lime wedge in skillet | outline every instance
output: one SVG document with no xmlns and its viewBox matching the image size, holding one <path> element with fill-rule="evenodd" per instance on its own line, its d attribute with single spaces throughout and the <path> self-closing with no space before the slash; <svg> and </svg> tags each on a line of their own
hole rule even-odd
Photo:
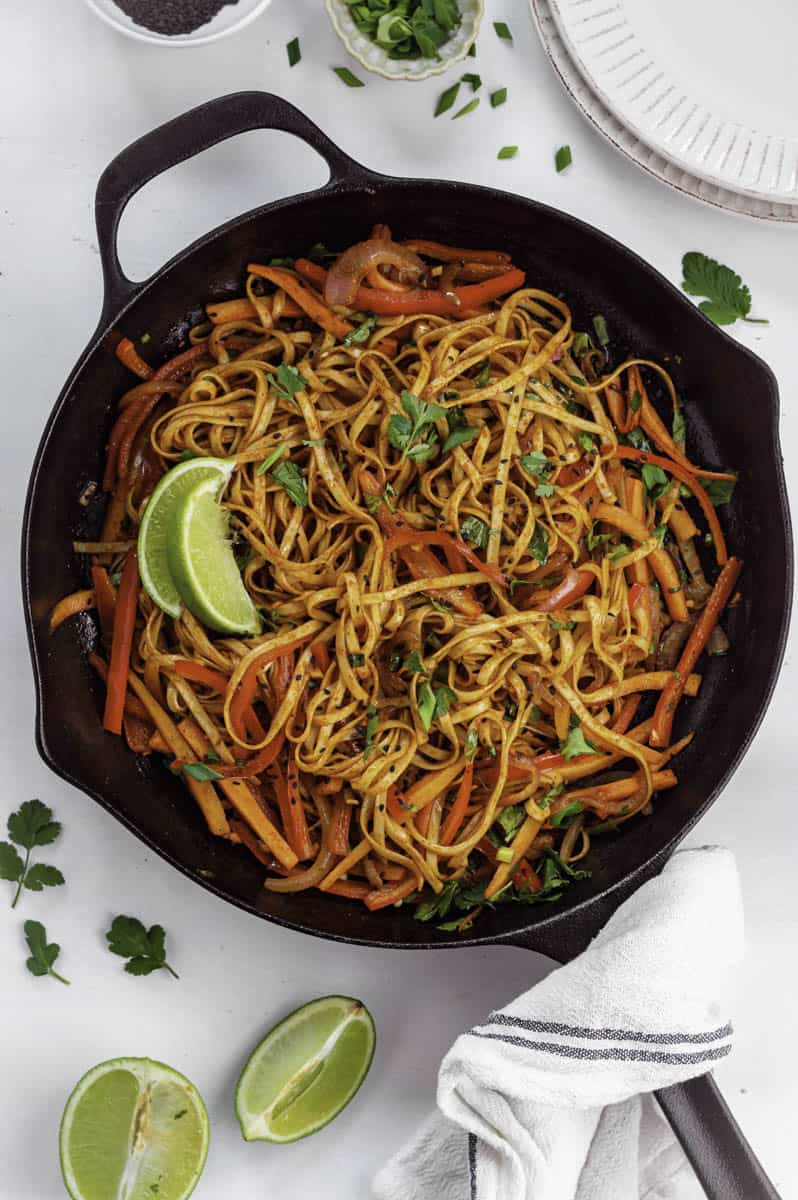
<svg viewBox="0 0 798 1200">
<path fill-rule="evenodd" d="M 205 1105 L 193 1084 L 180 1073 L 161 1063 L 143 1058 L 120 1058 L 98 1064 L 78 1082 L 67 1103 L 59 1132 L 61 1165 L 65 1187 L 74 1200 L 160 1200 L 185 1200 L 193 1191 L 205 1165 L 209 1141 L 209 1124 Z"/>
<path fill-rule="evenodd" d="M 319 1130 L 334 1118 L 352 1099 L 369 1070 L 375 1047 L 375 1029 L 370 1013 L 359 1000 L 341 996 L 329 996 L 311 1002 L 298 1009 L 273 1028 L 254 1050 L 242 1072 L 236 1090 L 236 1111 L 245 1141 L 260 1140 L 282 1143 L 295 1141 Z"/>
<path fill-rule="evenodd" d="M 234 463 L 222 459 L 199 457 L 180 463 L 163 476 L 145 506 L 138 534 L 138 561 L 142 584 L 151 598 L 164 611 L 175 618 L 179 615 L 184 603 L 172 577 L 168 562 L 167 543 L 170 518 L 176 503 L 200 483 L 209 484 L 218 496 L 232 473 Z"/>
<path fill-rule="evenodd" d="M 260 632 L 261 621 L 243 582 L 232 548 L 227 514 L 219 502 L 219 487 L 214 479 L 198 479 L 195 485 L 178 496 L 168 514 L 166 545 L 169 570 L 177 591 L 188 609 L 207 626 L 222 633 L 253 634 Z"/>
</svg>

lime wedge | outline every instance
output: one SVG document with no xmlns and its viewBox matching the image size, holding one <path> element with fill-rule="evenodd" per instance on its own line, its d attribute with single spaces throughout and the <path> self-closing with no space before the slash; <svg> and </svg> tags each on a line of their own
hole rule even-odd
<svg viewBox="0 0 798 1200">
<path fill-rule="evenodd" d="M 161 1063 L 143 1058 L 120 1058 L 98 1064 L 79 1081 L 67 1102 L 60 1128 L 61 1167 L 65 1186 L 73 1200 L 182 1200 L 193 1192 L 204 1167 L 209 1144 L 209 1124 L 204 1102 L 192 1083 L 177 1071 Z"/>
<path fill-rule="evenodd" d="M 245 1141 L 264 1140 L 274 1142 L 292 1142 L 315 1132 L 332 1120 L 352 1099 L 366 1075 L 373 1057 L 376 1036 L 372 1016 L 359 1000 L 341 996 L 329 996 L 311 1002 L 298 1009 L 273 1028 L 254 1050 L 241 1074 L 236 1091 L 236 1111 Z"/>
<path fill-rule="evenodd" d="M 244 585 L 232 550 L 227 514 L 218 501 L 218 488 L 212 480 L 201 481 L 177 498 L 170 511 L 166 541 L 169 570 L 182 600 L 192 613 L 208 627 L 224 633 L 253 634 L 260 632 L 261 624 L 257 611 Z"/>
<path fill-rule="evenodd" d="M 178 617 L 184 604 L 172 577 L 168 562 L 167 544 L 170 515 L 177 501 L 201 482 L 210 484 L 219 495 L 232 472 L 234 463 L 221 459 L 200 457 L 185 461 L 172 468 L 159 482 L 145 506 L 138 534 L 138 564 L 143 586 L 154 602 L 171 617 Z"/>
</svg>

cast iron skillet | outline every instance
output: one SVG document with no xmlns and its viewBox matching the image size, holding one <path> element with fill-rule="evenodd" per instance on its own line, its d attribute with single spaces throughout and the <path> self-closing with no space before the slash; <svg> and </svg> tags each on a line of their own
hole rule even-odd
<svg viewBox="0 0 798 1200">
<path fill-rule="evenodd" d="M 95 208 L 106 295 L 99 327 L 69 378 L 48 422 L 32 471 L 23 532 L 23 592 L 38 698 L 37 745 L 53 771 L 94 798 L 152 848 L 202 886 L 241 908 L 292 929 L 336 940 L 386 947 L 422 948 L 505 943 L 536 950 L 564 962 L 582 950 L 622 899 L 653 875 L 726 784 L 761 721 L 779 671 L 789 617 L 792 567 L 790 524 L 778 439 L 778 400 L 775 380 L 766 365 L 711 324 L 665 279 L 623 246 L 570 216 L 523 198 L 463 183 L 397 179 L 375 174 L 350 159 L 296 109 L 277 97 L 252 92 L 214 100 L 144 136 L 113 160 L 100 180 Z M 742 468 L 734 504 L 722 510 L 731 545 L 767 586 L 742 585 L 743 599 L 727 622 L 734 650 L 728 658 L 709 660 L 700 698 L 683 706 L 682 725 L 698 726 L 701 735 L 679 761 L 680 786 L 655 806 L 653 817 L 635 822 L 618 839 L 603 839 L 592 858 L 593 879 L 573 886 L 556 906 L 507 906 L 483 915 L 468 936 L 455 939 L 420 924 L 402 909 L 375 913 L 317 892 L 285 897 L 263 891 L 261 867 L 242 850 L 209 836 L 183 787 L 167 770 L 131 756 L 122 740 L 106 736 L 101 726 L 102 693 L 83 655 L 94 631 L 90 617 L 49 637 L 47 615 L 56 599 L 86 583 L 70 546 L 75 533 L 97 533 L 103 501 L 87 511 L 76 503 L 87 481 L 99 479 L 114 401 L 131 382 L 103 340 L 117 325 L 133 339 L 148 331 L 152 354 L 174 354 L 206 301 L 240 294 L 246 261 L 302 252 L 320 239 L 341 247 L 362 238 L 377 220 L 402 233 L 464 245 L 494 245 L 507 250 L 535 284 L 569 298 L 578 328 L 602 312 L 617 346 L 669 364 L 686 403 L 691 453 L 698 462 Z M 225 138 L 255 128 L 281 129 L 315 147 L 330 167 L 330 181 L 318 191 L 262 207 L 221 227 L 182 252 L 144 284 L 127 280 L 117 257 L 116 232 L 125 204 L 146 181 Z M 659 1095 L 709 1195 L 718 1200 L 755 1200 L 776 1195 L 708 1076 Z"/>
</svg>

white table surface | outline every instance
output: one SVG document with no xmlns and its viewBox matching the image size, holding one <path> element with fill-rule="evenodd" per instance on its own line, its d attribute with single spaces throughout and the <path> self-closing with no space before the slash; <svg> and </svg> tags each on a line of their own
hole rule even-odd
<svg viewBox="0 0 798 1200">
<path fill-rule="evenodd" d="M 26 897 L 16 913 L 0 910 L 0 1112 L 0 1200 L 52 1200 L 63 1195 L 55 1149 L 59 1114 L 73 1083 L 91 1064 L 116 1055 L 148 1055 L 176 1065 L 198 1084 L 212 1113 L 212 1147 L 197 1200 L 293 1195 L 341 1200 L 367 1196 L 369 1177 L 433 1103 L 437 1064 L 458 1031 L 544 974 L 546 961 L 512 948 L 416 954 L 347 948 L 281 931 L 218 902 L 152 855 L 107 814 L 45 770 L 33 748 L 33 693 L 17 583 L 19 530 L 28 472 L 43 423 L 99 312 L 101 278 L 91 209 L 99 172 L 120 148 L 153 126 L 210 97 L 243 88 L 271 89 L 296 103 L 350 153 L 380 171 L 487 182 L 558 206 L 613 234 L 678 282 L 682 252 L 696 248 L 731 264 L 751 286 L 756 314 L 770 317 L 770 326 L 736 326 L 733 333 L 767 359 L 780 379 L 788 473 L 797 496 L 798 414 L 793 400 L 798 230 L 752 222 L 700 206 L 654 182 L 610 150 L 575 112 L 547 66 L 522 0 L 489 0 L 477 59 L 467 61 L 485 80 L 480 111 L 458 122 L 431 119 L 436 97 L 452 78 L 409 85 L 369 77 L 366 90 L 345 89 L 328 67 L 348 62 L 316 1 L 280 0 L 245 33 L 213 46 L 181 51 L 141 46 L 110 31 L 78 0 L 27 0 L 0 5 L 0 179 L 0 324 L 4 435 L 0 443 L 0 539 L 5 584 L 1 596 L 0 746 L 4 783 L 0 816 L 34 795 L 51 804 L 64 824 L 64 838 L 47 854 L 67 875 L 67 887 Z M 690 841 L 726 843 L 739 855 L 750 943 L 740 978 L 736 1049 L 717 1071 L 726 1096 L 785 1198 L 798 1198 L 798 1180 L 788 1118 L 798 1110 L 798 1045 L 794 834 L 796 670 L 789 653 L 776 697 L 742 768 Z M 336 991 L 362 996 L 375 1015 L 380 1039 L 374 1066 L 356 1103 L 329 1128 L 308 1142 L 281 1148 L 241 1142 L 232 1111 L 233 1084 L 247 1050 L 276 1019 L 311 997 Z M 148 186 L 132 204 L 122 230 L 122 258 L 130 274 L 142 278 L 188 241 L 248 207 L 319 184 L 326 172 L 312 151 L 281 133 L 246 134 Z M 132 979 L 104 947 L 102 933 L 118 911 L 165 924 L 180 983 L 163 973 Z M 26 973 L 21 925 L 26 916 L 41 919 L 62 947 L 60 964 L 72 987 Z M 553 170 L 554 149 L 570 142 L 575 163 L 563 176 Z M 513 48 L 494 37 L 492 19 L 509 19 L 516 37 Z M 298 33 L 304 60 L 289 71 L 284 43 Z M 492 111 L 484 94 L 502 84 L 509 87 L 508 104 Z M 508 142 L 522 148 L 516 161 L 496 162 L 497 149 Z"/>
</svg>

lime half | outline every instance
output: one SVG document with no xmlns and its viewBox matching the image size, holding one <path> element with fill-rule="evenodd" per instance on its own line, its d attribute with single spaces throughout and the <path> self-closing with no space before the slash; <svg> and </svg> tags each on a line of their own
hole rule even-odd
<svg viewBox="0 0 798 1200">
<path fill-rule="evenodd" d="M 204 1168 L 209 1142 L 209 1124 L 204 1102 L 192 1083 L 177 1071 L 161 1063 L 143 1058 L 120 1058 L 101 1063 L 88 1072 L 75 1087 L 67 1103 L 60 1128 L 61 1167 L 65 1186 L 73 1200 L 183 1200 L 192 1193 Z"/>
<path fill-rule="evenodd" d="M 244 1139 L 277 1142 L 292 1142 L 315 1132 L 332 1120 L 352 1099 L 368 1072 L 373 1056 L 376 1037 L 372 1016 L 359 1000 L 341 996 L 329 996 L 305 1004 L 272 1029 L 253 1051 L 240 1077 L 236 1092 L 236 1110 Z"/>
<path fill-rule="evenodd" d="M 172 468 L 159 482 L 145 506 L 139 530 L 137 553 L 142 584 L 153 601 L 164 611 L 173 617 L 179 617 L 183 603 L 170 571 L 167 551 L 170 517 L 177 502 L 200 483 L 209 484 L 218 496 L 232 473 L 234 466 L 233 462 L 221 459 L 200 457 L 187 460 Z"/>
<path fill-rule="evenodd" d="M 244 586 L 232 548 L 227 514 L 218 501 L 218 489 L 212 480 L 204 480 L 180 496 L 171 508 L 166 541 L 169 570 L 182 600 L 196 617 L 211 628 L 224 633 L 252 634 L 260 632 L 261 623 L 256 609 Z"/>
</svg>

